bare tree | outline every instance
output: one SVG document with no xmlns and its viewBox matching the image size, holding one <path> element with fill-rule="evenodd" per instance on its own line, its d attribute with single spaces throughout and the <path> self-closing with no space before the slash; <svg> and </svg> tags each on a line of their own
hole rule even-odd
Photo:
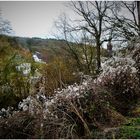
<svg viewBox="0 0 140 140">
<path fill-rule="evenodd" d="M 63 48 L 75 61 L 79 70 L 89 74 L 89 73 L 93 73 L 95 68 L 95 47 L 93 47 L 93 41 L 90 34 L 84 30 L 79 29 L 71 26 L 72 24 L 70 18 L 69 20 L 65 14 L 63 14 L 55 23 L 56 28 L 61 30 L 59 30 L 61 33 L 61 37 L 63 34 L 63 37 L 65 41 L 66 44 L 65 45 Z"/>
<path fill-rule="evenodd" d="M 137 7 L 138 19 L 139 31 L 139 37 L 140 35 L 140 1 L 137 1 Z"/>
<path fill-rule="evenodd" d="M 10 22 L 2 17 L 2 14 L 0 9 L 0 34 L 2 35 L 3 34 L 8 35 L 13 33 L 13 32 Z"/>
<path fill-rule="evenodd" d="M 113 5 L 113 2 L 99 1 L 89 1 L 83 2 L 79 1 L 81 2 L 72 2 L 72 4 L 71 4 L 75 11 L 80 17 L 81 15 L 81 20 L 77 21 L 79 22 L 79 26 L 77 28 L 84 30 L 91 34 L 93 37 L 95 42 L 97 58 L 97 70 L 99 71 L 101 67 L 101 58 L 100 60 L 101 52 L 101 47 L 104 42 L 110 40 L 110 39 L 113 34 L 112 33 L 112 29 L 114 29 L 110 27 L 110 23 L 109 23 L 106 15 L 108 14 L 110 10 Z"/>
<path fill-rule="evenodd" d="M 132 38 L 136 36 L 140 36 L 140 28 L 139 21 L 140 23 L 139 11 L 140 13 L 139 6 L 139 2 L 132 1 L 126 2 L 127 1 L 123 1 L 118 3 L 120 8 L 121 9 L 117 11 L 116 8 L 112 9 L 112 13 L 113 15 L 112 17 L 108 17 L 110 20 L 110 24 L 111 22 L 114 26 L 114 30 L 118 36 L 120 38 L 124 38 L 125 41 L 131 40 Z M 137 15 L 138 13 L 138 17 Z"/>
<path fill-rule="evenodd" d="M 68 34 L 73 38 L 75 37 L 77 40 L 77 36 L 74 36 L 70 33 L 75 32 L 84 31 L 88 33 L 92 36 L 93 41 L 96 48 L 96 54 L 97 70 L 100 71 L 101 65 L 101 47 L 104 42 L 113 41 L 125 41 L 125 42 L 129 40 L 133 37 L 139 35 L 139 18 L 137 19 L 136 7 L 138 10 L 138 14 L 139 12 L 139 3 L 138 1 L 136 6 L 136 2 L 121 2 L 93 1 L 89 1 L 81 2 L 83 1 L 76 2 L 72 1 L 70 5 L 74 11 L 78 14 L 80 18 L 76 20 L 73 20 L 69 25 L 66 20 L 65 22 L 63 19 L 63 28 L 65 39 L 68 40 Z M 79 64 L 81 63 L 77 53 L 74 51 L 74 47 L 70 47 L 72 46 L 67 42 L 70 49 L 73 53 Z M 127 16 L 126 18 L 124 13 L 126 9 L 129 15 L 128 18 Z"/>
</svg>

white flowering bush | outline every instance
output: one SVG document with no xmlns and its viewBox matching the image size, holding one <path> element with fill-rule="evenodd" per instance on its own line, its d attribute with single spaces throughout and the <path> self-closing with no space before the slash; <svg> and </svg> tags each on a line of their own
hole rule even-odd
<svg viewBox="0 0 140 140">
<path fill-rule="evenodd" d="M 26 137 L 31 139 L 34 133 L 34 138 L 38 138 L 42 137 L 49 138 L 91 138 L 93 134 L 90 132 L 96 129 L 101 129 L 104 123 L 114 125 L 124 121 L 124 117 L 120 114 L 114 111 L 109 104 L 109 99 L 111 99 L 108 94 L 108 92 L 101 89 L 95 83 L 93 86 L 93 79 L 88 76 L 84 76 L 82 81 L 79 85 L 75 83 L 75 84 L 69 86 L 61 90 L 57 89 L 54 96 L 50 97 L 47 97 L 43 95 L 38 93 L 37 95 L 28 97 L 19 103 L 19 109 L 23 111 L 14 113 L 14 115 L 9 119 L 8 123 L 10 123 L 12 118 L 16 116 L 16 113 L 24 122 L 27 118 L 26 115 L 33 119 L 32 126 L 35 129 L 31 130 L 30 129 L 31 137 L 26 135 L 20 135 L 20 138 Z M 22 119 L 20 114 L 25 115 Z M 15 120 L 16 125 L 18 120 Z M 36 119 L 36 124 L 33 123 Z M 13 126 L 17 129 L 19 127 Z M 22 113 L 26 112 L 27 114 Z M 23 125 L 20 127 L 24 127 Z M 11 138 L 15 138 L 14 136 Z M 23 132 L 24 128 L 22 131 Z M 5 137 L 8 138 L 10 137 Z"/>
<path fill-rule="evenodd" d="M 131 110 L 137 102 L 140 96 L 140 86 L 139 88 L 140 83 L 139 81 L 140 77 L 138 75 L 139 68 L 137 67 L 139 63 L 138 56 L 139 56 L 138 53 L 137 48 L 134 49 L 133 55 L 128 53 L 129 54 L 125 57 L 113 57 L 102 64 L 102 72 L 96 81 L 97 83 L 97 85 L 101 85 L 101 87 L 105 89 L 111 94 L 112 98 L 112 103 L 116 110 L 120 112 L 124 115 L 128 115 Z M 134 54 L 137 53 L 135 58 L 134 59 Z"/>
<path fill-rule="evenodd" d="M 136 63 L 135 62 L 135 66 L 138 72 L 139 80 L 140 78 L 140 43 L 138 44 L 137 45 L 137 46 L 135 50 L 134 50 L 132 54 L 133 54 L 132 58 L 134 59 Z"/>
</svg>

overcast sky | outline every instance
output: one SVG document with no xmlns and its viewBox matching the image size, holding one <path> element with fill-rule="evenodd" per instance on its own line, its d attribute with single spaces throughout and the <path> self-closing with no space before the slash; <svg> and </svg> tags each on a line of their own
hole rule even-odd
<svg viewBox="0 0 140 140">
<path fill-rule="evenodd" d="M 61 13 L 65 12 L 71 16 L 73 14 L 70 8 L 66 7 L 66 6 L 68 2 L 54 1 L 41 1 L 43 2 L 35 1 L 20 1 L 0 1 L 0 9 L 2 10 L 2 14 L 3 18 L 8 19 L 11 23 L 11 24 L 16 36 L 33 37 L 40 37 L 47 38 L 52 37 L 51 33 L 55 31 L 53 29 L 53 24 L 54 22 L 58 17 Z"/>
<path fill-rule="evenodd" d="M 57 34 L 56 30 L 54 28 L 54 21 L 56 21 L 61 14 L 65 12 L 70 18 L 78 19 L 77 14 L 75 14 L 73 10 L 72 10 L 67 6 L 65 5 L 68 5 L 69 1 L 25 1 L 0 1 L 0 8 L 2 12 L 2 16 L 4 19 L 8 19 L 11 23 L 11 24 L 16 36 L 29 37 L 34 37 L 51 38 L 53 37 L 53 33 Z M 123 15 L 130 16 L 126 13 L 128 12 L 123 12 Z"/>
</svg>

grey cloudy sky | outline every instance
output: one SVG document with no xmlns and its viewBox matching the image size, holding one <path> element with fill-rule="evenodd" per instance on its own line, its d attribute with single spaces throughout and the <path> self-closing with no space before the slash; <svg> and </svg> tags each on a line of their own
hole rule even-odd
<svg viewBox="0 0 140 140">
<path fill-rule="evenodd" d="M 69 2 L 53 1 L 29 1 L 0 1 L 0 9 L 2 10 L 2 14 L 3 18 L 8 19 L 11 23 L 11 24 L 16 36 L 33 37 L 41 37 L 45 38 L 47 37 L 51 37 L 51 33 L 53 30 L 53 24 L 54 22 L 58 17 L 61 13 L 65 12 L 70 15 L 74 14 L 72 12 L 66 5 Z"/>
</svg>

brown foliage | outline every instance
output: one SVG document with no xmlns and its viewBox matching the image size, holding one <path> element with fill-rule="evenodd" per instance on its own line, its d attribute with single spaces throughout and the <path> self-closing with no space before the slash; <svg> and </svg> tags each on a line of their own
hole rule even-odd
<svg viewBox="0 0 140 140">
<path fill-rule="evenodd" d="M 60 57 L 56 57 L 51 63 L 47 64 L 47 65 L 44 69 L 44 70 L 43 74 L 44 72 L 45 82 L 45 86 L 47 94 L 49 95 L 55 92 L 53 91 L 58 88 L 62 89 L 64 87 L 68 84 L 72 84 L 74 82 L 78 81 L 78 76 L 74 75 L 73 76 L 74 68 L 72 66 L 71 62 L 67 60 L 67 61 L 63 59 L 65 58 Z"/>
</svg>

